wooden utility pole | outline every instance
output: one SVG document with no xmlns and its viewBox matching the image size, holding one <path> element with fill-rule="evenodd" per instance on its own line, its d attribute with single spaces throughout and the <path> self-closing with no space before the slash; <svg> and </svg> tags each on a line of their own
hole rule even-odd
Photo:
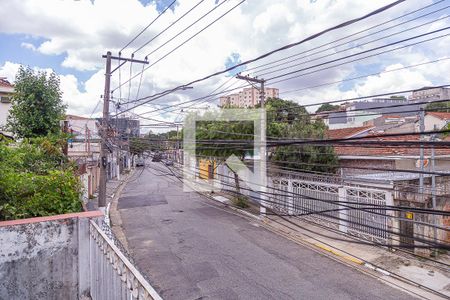
<svg viewBox="0 0 450 300">
<path fill-rule="evenodd" d="M 259 97 L 260 95 L 260 104 L 262 112 L 261 117 L 260 124 L 261 128 L 260 137 L 260 147 L 259 151 L 260 161 L 260 178 L 261 182 L 259 182 L 260 188 L 260 199 L 261 203 L 260 208 L 260 214 L 265 217 L 266 211 L 266 205 L 264 199 L 266 192 L 266 186 L 267 182 L 266 173 L 267 164 L 266 139 L 266 114 L 264 109 L 265 105 L 265 80 L 263 79 L 253 78 L 248 76 L 244 76 L 237 74 L 236 78 L 260 84 Z"/>
<path fill-rule="evenodd" d="M 106 59 L 106 63 L 105 84 L 103 100 L 103 113 L 101 127 L 101 142 L 100 157 L 101 161 L 100 168 L 100 182 L 99 186 L 98 207 L 106 207 L 106 191 L 107 173 L 108 155 L 108 151 L 106 143 L 108 135 L 108 123 L 109 113 L 110 91 L 111 67 L 111 53 L 112 52 L 108 51 L 106 56 L 102 56 Z"/>
<path fill-rule="evenodd" d="M 106 188 L 107 176 L 108 156 L 108 152 L 107 141 L 109 129 L 109 120 L 110 88 L 111 77 L 112 73 L 120 68 L 124 63 L 129 62 L 148 64 L 147 60 L 144 61 L 113 56 L 109 50 L 106 55 L 101 56 L 106 59 L 105 86 L 103 100 L 103 114 L 100 133 L 101 139 L 101 144 L 100 157 L 101 161 L 100 166 L 100 180 L 98 202 L 98 207 L 106 207 Z M 111 70 L 111 64 L 112 60 L 119 60 L 119 66 L 112 71 Z"/>
<path fill-rule="evenodd" d="M 67 134 L 69 131 L 69 122 L 68 120 L 64 120 L 63 123 L 63 127 L 62 129 L 63 133 Z M 68 145 L 69 141 L 68 141 L 64 144 L 63 149 L 63 153 L 67 158 L 68 154 Z"/>
</svg>

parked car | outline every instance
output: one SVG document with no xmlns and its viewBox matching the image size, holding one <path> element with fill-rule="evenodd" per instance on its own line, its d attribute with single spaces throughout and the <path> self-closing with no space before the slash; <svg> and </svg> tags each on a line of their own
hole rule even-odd
<svg viewBox="0 0 450 300">
<path fill-rule="evenodd" d="M 162 158 L 162 157 L 161 153 L 156 153 L 153 155 L 152 162 L 161 162 Z"/>
<path fill-rule="evenodd" d="M 137 167 L 141 166 L 145 166 L 145 160 L 142 156 L 138 156 L 136 160 L 135 164 Z"/>
</svg>

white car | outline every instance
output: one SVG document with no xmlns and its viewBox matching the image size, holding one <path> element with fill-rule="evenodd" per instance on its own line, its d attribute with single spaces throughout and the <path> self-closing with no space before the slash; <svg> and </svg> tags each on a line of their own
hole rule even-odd
<svg viewBox="0 0 450 300">
<path fill-rule="evenodd" d="M 137 167 L 141 166 L 145 166 L 145 159 L 143 157 L 139 156 L 138 156 L 135 162 L 135 166 Z"/>
</svg>

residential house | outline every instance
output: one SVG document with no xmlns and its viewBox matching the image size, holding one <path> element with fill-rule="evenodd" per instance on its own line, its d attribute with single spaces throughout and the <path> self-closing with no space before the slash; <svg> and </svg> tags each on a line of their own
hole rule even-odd
<svg viewBox="0 0 450 300">
<path fill-rule="evenodd" d="M 418 115 L 407 116 L 393 115 L 387 115 L 365 122 L 364 121 L 364 126 L 375 126 L 372 130 L 372 134 L 390 134 L 401 133 L 416 132 L 418 127 Z"/>
<path fill-rule="evenodd" d="M 450 112 L 427 112 L 424 119 L 425 128 L 425 132 L 426 131 L 440 130 L 447 126 L 450 122 Z"/>
<path fill-rule="evenodd" d="M 420 109 L 421 105 L 408 102 L 405 98 L 393 97 L 395 98 L 374 98 L 369 100 L 357 101 L 342 104 L 337 111 L 323 112 L 319 114 L 329 128 L 334 129 L 355 127 L 359 127 L 375 124 L 370 123 L 371 120 L 378 119 L 385 115 L 394 116 L 405 119 L 414 117 Z M 397 105 L 408 105 L 408 109 L 406 110 L 402 107 Z M 390 122 L 398 121 L 394 117 Z"/>
<path fill-rule="evenodd" d="M 9 110 L 11 107 L 11 97 L 14 91 L 14 87 L 6 78 L 0 77 L 0 131 L 3 131 L 5 128 L 7 120 L 9 114 Z"/>
<path fill-rule="evenodd" d="M 357 185 L 361 184 L 392 191 L 394 204 L 408 207 L 425 208 L 432 208 L 432 193 L 436 195 L 436 210 L 450 210 L 450 177 L 445 174 L 450 174 L 450 148 L 443 147 L 434 150 L 434 161 L 432 155 L 432 149 L 424 148 L 424 171 L 429 173 L 440 172 L 445 176 L 435 175 L 436 186 L 432 188 L 432 174 L 420 174 L 421 169 L 420 148 L 416 146 L 398 145 L 386 145 L 385 142 L 420 141 L 420 135 L 408 135 L 410 136 L 376 137 L 369 140 L 379 142 L 379 144 L 366 145 L 360 144 L 348 146 L 338 145 L 333 148 L 338 157 L 342 179 L 347 183 Z M 411 244 L 413 235 L 434 236 L 431 228 L 415 223 L 399 220 L 400 232 L 404 234 L 400 239 L 401 244 Z M 359 136 L 368 136 L 372 135 L 371 131 L 377 128 L 362 127 L 336 130 L 330 130 L 328 134 L 329 138 L 349 138 Z M 399 217 L 406 218 L 411 218 L 417 221 L 432 223 L 431 217 L 427 214 L 410 214 L 406 215 L 403 211 Z M 440 239 L 450 241 L 450 235 L 445 231 L 440 230 L 438 234 Z M 445 218 L 438 217 L 439 224 L 443 225 L 447 222 Z M 419 183 L 423 177 L 423 188 Z"/>
<path fill-rule="evenodd" d="M 216 177 L 217 173 L 216 168 L 217 170 L 217 161 L 214 159 L 199 159 L 198 163 L 199 167 L 199 178 L 208 180 L 213 179 Z"/>
<path fill-rule="evenodd" d="M 73 135 L 68 144 L 68 158 L 78 163 L 79 169 L 79 174 L 83 182 L 85 188 L 83 193 L 85 198 L 91 197 L 96 191 L 99 184 L 100 160 L 100 156 L 101 142 L 99 130 L 99 120 L 94 118 L 89 118 L 73 115 L 67 115 L 65 120 L 68 132 Z M 124 170 L 131 168 L 131 159 L 128 149 L 128 142 L 127 136 L 120 136 L 123 138 L 119 138 L 118 130 L 111 130 L 107 133 L 114 141 L 114 143 L 107 142 L 108 154 L 107 176 L 109 180 L 115 178 L 119 179 Z"/>
</svg>

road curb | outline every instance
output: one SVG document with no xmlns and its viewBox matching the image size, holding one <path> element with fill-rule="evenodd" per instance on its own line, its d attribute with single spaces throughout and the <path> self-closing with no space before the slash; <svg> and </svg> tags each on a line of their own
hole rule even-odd
<svg viewBox="0 0 450 300">
<path fill-rule="evenodd" d="M 317 243 L 311 243 L 315 246 L 321 249 L 331 253 L 344 259 L 360 265 L 364 265 L 365 263 L 363 260 L 353 257 L 346 255 L 334 250 L 333 249 L 321 244 Z"/>
<path fill-rule="evenodd" d="M 130 251 L 126 237 L 122 229 L 122 222 L 120 214 L 117 208 L 118 204 L 118 199 L 119 199 L 124 188 L 128 182 L 130 178 L 134 175 L 136 169 L 132 169 L 125 179 L 122 180 L 115 192 L 111 201 L 109 202 L 108 207 L 109 207 L 108 212 L 109 225 L 112 231 L 123 246 L 130 254 Z"/>
</svg>

